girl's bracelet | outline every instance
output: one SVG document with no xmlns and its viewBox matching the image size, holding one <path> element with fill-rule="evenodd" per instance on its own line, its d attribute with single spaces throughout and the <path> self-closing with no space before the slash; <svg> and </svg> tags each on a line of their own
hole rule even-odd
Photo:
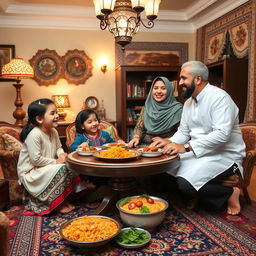
<svg viewBox="0 0 256 256">
<path fill-rule="evenodd" d="M 138 138 L 139 140 L 140 136 L 139 135 L 135 135 L 134 134 L 133 139 Z"/>
</svg>

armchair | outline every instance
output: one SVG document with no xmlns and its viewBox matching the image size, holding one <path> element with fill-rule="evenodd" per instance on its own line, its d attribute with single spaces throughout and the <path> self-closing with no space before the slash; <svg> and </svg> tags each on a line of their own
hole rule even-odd
<svg viewBox="0 0 256 256">
<path fill-rule="evenodd" d="M 5 122 L 0 122 L 0 163 L 2 171 L 3 171 L 4 179 L 8 181 L 9 183 L 9 196 L 11 204 L 21 202 L 23 189 L 22 188 L 18 183 L 17 167 L 17 163 L 19 155 L 19 150 L 7 150 L 3 136 L 4 134 L 8 134 L 12 136 L 19 141 L 19 135 L 21 131 L 21 127 L 16 126 Z"/>
<path fill-rule="evenodd" d="M 244 197 L 247 203 L 251 203 L 251 200 L 247 190 L 247 188 L 250 184 L 251 177 L 255 163 L 256 163 L 256 122 L 249 122 L 245 123 L 241 123 L 240 126 L 242 133 L 243 139 L 246 145 L 246 156 L 244 160 L 243 161 L 244 175 L 243 179 L 240 179 L 239 184 L 238 186 L 242 189 Z"/>
<path fill-rule="evenodd" d="M 221 184 L 225 186 L 233 187 L 237 186 L 238 187 L 242 190 L 245 201 L 249 204 L 251 203 L 251 200 L 247 190 L 247 188 L 250 184 L 251 177 L 255 163 L 256 163 L 256 122 L 248 122 L 246 123 L 242 123 L 241 122 L 240 127 L 242 134 L 246 147 L 246 155 L 243 161 L 243 169 L 244 167 L 243 176 L 242 178 L 240 174 L 235 174 L 228 177 L 222 179 L 218 181 Z"/>
</svg>

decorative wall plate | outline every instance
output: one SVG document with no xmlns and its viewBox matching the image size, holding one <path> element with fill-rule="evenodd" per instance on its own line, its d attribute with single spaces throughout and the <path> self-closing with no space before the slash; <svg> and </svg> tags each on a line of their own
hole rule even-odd
<svg viewBox="0 0 256 256">
<path fill-rule="evenodd" d="M 75 49 L 76 50 L 69 50 L 62 58 L 63 63 L 64 67 L 64 77 L 68 82 L 76 85 L 85 83 L 86 80 L 91 76 L 92 76 L 92 60 L 87 56 L 83 50 L 79 50 Z"/>
<path fill-rule="evenodd" d="M 57 53 L 55 50 L 52 50 L 47 49 L 43 50 L 38 50 L 37 52 L 29 61 L 34 70 L 34 80 L 36 80 L 39 85 L 45 85 L 47 86 L 51 84 L 55 84 L 60 78 L 63 78 L 63 67 L 62 63 L 61 58 Z"/>
</svg>

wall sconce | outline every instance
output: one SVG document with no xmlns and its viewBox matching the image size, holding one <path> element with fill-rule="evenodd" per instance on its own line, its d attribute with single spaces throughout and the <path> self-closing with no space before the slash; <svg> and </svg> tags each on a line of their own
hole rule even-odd
<svg viewBox="0 0 256 256">
<path fill-rule="evenodd" d="M 105 74 L 105 73 L 107 70 L 107 64 L 103 64 L 101 67 L 101 71 Z"/>
<path fill-rule="evenodd" d="M 24 119 L 26 115 L 25 111 L 22 108 L 23 102 L 21 96 L 21 87 L 24 85 L 20 83 L 22 78 L 23 79 L 31 78 L 34 76 L 34 72 L 32 67 L 28 64 L 21 58 L 12 58 L 10 62 L 3 66 L 2 71 L 2 77 L 4 78 L 11 79 L 15 79 L 16 83 L 12 85 L 16 88 L 16 99 L 14 103 L 17 109 L 13 112 L 13 116 L 16 120 L 15 124 L 19 126 L 23 126 L 24 123 Z"/>
<path fill-rule="evenodd" d="M 105 57 L 101 57 L 100 62 L 101 67 L 101 71 L 105 74 L 107 70 L 108 59 L 104 56 Z"/>
<path fill-rule="evenodd" d="M 64 108 L 68 108 L 70 107 L 69 96 L 67 95 L 54 95 L 53 94 L 52 99 L 56 106 L 59 116 L 59 121 L 65 121 L 66 116 L 67 114 L 64 110 Z"/>
</svg>

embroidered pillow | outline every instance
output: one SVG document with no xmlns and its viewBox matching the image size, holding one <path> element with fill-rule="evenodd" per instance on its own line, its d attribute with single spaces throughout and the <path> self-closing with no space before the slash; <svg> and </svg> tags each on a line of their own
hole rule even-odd
<svg viewBox="0 0 256 256">
<path fill-rule="evenodd" d="M 15 151 L 20 151 L 22 147 L 22 143 L 19 141 L 14 137 L 8 134 L 3 134 L 2 137 L 4 141 L 5 150 L 12 151 L 12 150 Z"/>
<path fill-rule="evenodd" d="M 107 127 L 109 128 L 103 129 L 108 132 L 111 138 L 113 138 L 113 140 L 117 140 L 116 139 L 113 127 L 111 126 Z"/>
</svg>

